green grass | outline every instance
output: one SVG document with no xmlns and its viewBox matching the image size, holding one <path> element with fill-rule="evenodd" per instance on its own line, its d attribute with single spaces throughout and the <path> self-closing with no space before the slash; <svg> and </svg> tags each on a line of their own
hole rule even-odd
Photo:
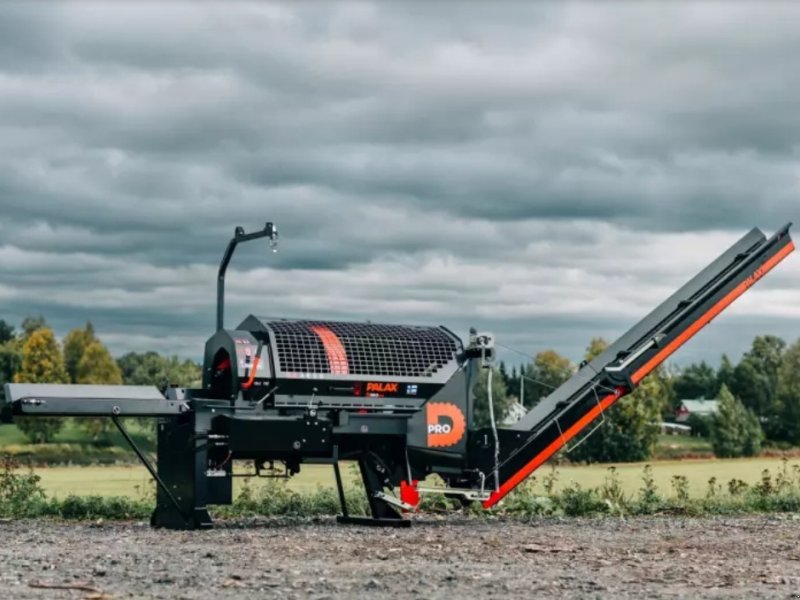
<svg viewBox="0 0 800 600">
<path fill-rule="evenodd" d="M 705 495 L 710 477 L 716 477 L 717 481 L 724 485 L 732 479 L 740 479 L 751 485 L 758 482 L 764 469 L 769 469 L 774 475 L 782 465 L 782 458 L 754 458 L 752 459 L 691 459 L 672 461 L 660 461 L 648 463 L 621 463 L 613 465 L 616 469 L 622 487 L 625 492 L 631 494 L 638 492 L 642 485 L 642 475 L 645 464 L 651 464 L 654 481 L 659 489 L 666 493 L 670 490 L 672 476 L 681 475 L 687 478 L 691 496 Z M 599 487 L 608 474 L 610 465 L 590 465 L 588 466 L 559 466 L 555 489 L 564 489 L 574 482 L 585 488 Z M 551 467 L 545 466 L 535 474 L 538 483 L 551 471 Z M 788 466 L 800 465 L 800 460 L 789 460 Z"/>
<path fill-rule="evenodd" d="M 71 494 L 110 496 L 136 496 L 153 487 L 146 469 L 135 463 L 135 458 L 116 429 L 108 435 L 112 446 L 99 447 L 88 442 L 85 433 L 70 419 L 53 444 L 33 445 L 27 443 L 24 435 L 14 425 L 0 425 L 0 452 L 10 454 L 19 460 L 35 464 L 72 462 L 76 464 L 101 463 L 134 463 L 129 466 L 125 464 L 36 467 L 36 473 L 41 476 L 44 489 L 52 497 L 63 498 Z M 780 465 L 778 457 L 730 460 L 703 459 L 693 460 L 657 460 L 652 463 L 654 481 L 662 491 L 669 491 L 673 475 L 686 476 L 692 496 L 705 494 L 709 478 L 716 477 L 718 482 L 724 485 L 731 479 L 741 479 L 748 483 L 757 483 L 764 469 L 776 470 Z M 574 482 L 585 488 L 599 487 L 607 475 L 609 465 L 573 466 L 559 466 L 554 490 L 563 490 Z M 684 436 L 662 435 L 659 439 L 657 456 L 705 455 L 711 450 L 708 440 Z M 301 473 L 287 481 L 288 489 L 300 492 L 312 492 L 319 486 L 334 488 L 332 467 L 317 465 L 303 466 Z M 644 463 L 616 464 L 621 486 L 628 495 L 639 491 Z M 147 431 L 134 421 L 126 424 L 137 443 L 148 452 L 152 453 L 156 450 Z M 538 488 L 551 469 L 548 465 L 534 474 Z M 358 478 L 346 467 L 342 470 L 348 483 L 355 483 Z M 234 493 L 238 494 L 243 484 L 242 478 L 234 481 Z M 257 489 L 264 485 L 264 480 L 251 479 L 250 484 Z M 248 465 L 238 465 L 237 472 L 244 473 Z M 791 460 L 789 464 L 800 464 L 800 460 Z"/>
<path fill-rule="evenodd" d="M 27 440 L 24 434 L 13 424 L 0 424 L 0 447 L 11 445 L 19 445 L 26 444 Z"/>
<path fill-rule="evenodd" d="M 129 496 L 139 497 L 144 490 L 154 489 L 154 485 L 145 468 L 140 466 L 113 465 L 109 466 L 85 466 L 75 467 L 63 466 L 34 468 L 34 472 L 41 477 L 41 484 L 49 497 L 63 498 L 70 495 Z M 334 488 L 335 482 L 332 467 L 320 465 L 308 465 L 303 467 L 300 474 L 288 480 L 286 484 L 289 489 L 299 492 L 312 492 L 319 486 Z M 343 463 L 342 474 L 346 484 L 357 483 L 358 478 L 347 465 Z M 256 490 L 261 488 L 269 480 L 263 479 L 247 478 L 248 485 Z M 234 478 L 234 496 L 238 495 L 244 484 L 244 478 Z M 236 472 L 242 474 L 249 472 L 245 465 L 236 464 Z"/>
<path fill-rule="evenodd" d="M 115 466 L 54 467 L 37 467 L 34 472 L 40 476 L 42 485 L 49 496 L 63 498 L 71 494 L 110 496 L 137 496 L 152 486 L 148 473 L 142 466 Z M 781 458 L 758 458 L 753 459 L 662 461 L 651 463 L 655 484 L 665 493 L 669 492 L 673 475 L 682 475 L 687 478 L 692 496 L 704 496 L 710 478 L 714 477 L 724 486 L 730 479 L 739 479 L 751 484 L 759 482 L 763 469 L 770 469 L 774 474 L 781 466 Z M 600 487 L 607 476 L 609 465 L 573 466 L 558 466 L 554 490 L 563 490 L 575 482 L 584 488 Z M 300 474 L 288 480 L 286 484 L 289 489 L 300 492 L 312 492 L 319 486 L 334 488 L 332 467 L 320 465 L 304 465 Z M 636 494 L 642 485 L 641 478 L 645 463 L 615 464 L 622 489 L 628 494 Z M 544 480 L 553 469 L 546 465 L 534 474 L 536 488 L 541 489 Z M 347 484 L 356 483 L 359 477 L 345 464 L 342 472 Z M 244 482 L 238 477 L 234 482 L 234 495 L 238 494 Z M 257 490 L 265 481 L 251 478 L 248 483 Z M 788 461 L 789 468 L 800 463 L 799 459 Z M 244 473 L 246 465 L 237 465 L 237 472 Z"/>
<path fill-rule="evenodd" d="M 56 436 L 52 443 L 42 444 L 31 444 L 20 430 L 12 424 L 0 425 L 0 453 L 10 455 L 22 462 L 36 464 L 86 464 L 97 463 L 104 464 L 125 462 L 134 464 L 137 460 L 135 454 L 130 449 L 121 434 L 115 429 L 107 433 L 103 444 L 93 444 L 82 428 L 78 427 L 74 420 L 67 419 L 64 427 Z M 148 452 L 155 452 L 155 443 L 153 434 L 134 420 L 125 419 L 124 423 L 131 436 L 139 447 Z"/>
<path fill-rule="evenodd" d="M 530 480 L 509 495 L 496 511 L 483 511 L 479 504 L 472 504 L 466 514 L 491 518 L 498 515 L 529 518 L 538 516 L 645 515 L 655 514 L 696 515 L 800 512 L 800 462 L 786 459 L 761 459 L 749 461 L 687 461 L 657 466 L 627 465 L 621 470 L 598 467 L 580 467 L 546 471 L 539 480 Z M 152 485 L 133 469 L 100 467 L 42 470 L 45 480 L 7 460 L 0 464 L 0 518 L 57 517 L 71 519 L 144 519 L 153 511 Z M 333 515 L 338 512 L 338 499 L 332 487 L 321 486 L 329 476 L 319 467 L 311 467 L 301 478 L 286 484 L 272 480 L 254 482 L 248 479 L 240 479 L 233 506 L 214 507 L 214 513 L 220 517 Z M 367 509 L 366 495 L 356 483 L 354 469 L 348 469 L 348 506 L 353 514 L 364 514 Z M 423 497 L 420 512 L 451 512 L 461 507 L 456 501 L 434 495 Z M 697 478 L 710 474 L 715 478 L 714 486 L 703 486 Z M 68 489 L 77 482 L 76 475 L 81 475 L 85 478 L 80 489 Z M 59 472 L 69 478 L 59 480 Z"/>
<path fill-rule="evenodd" d="M 660 434 L 658 440 L 655 453 L 655 459 L 670 459 L 679 458 L 689 455 L 709 455 L 714 453 L 709 439 L 707 438 L 678 435 L 672 435 Z"/>
</svg>

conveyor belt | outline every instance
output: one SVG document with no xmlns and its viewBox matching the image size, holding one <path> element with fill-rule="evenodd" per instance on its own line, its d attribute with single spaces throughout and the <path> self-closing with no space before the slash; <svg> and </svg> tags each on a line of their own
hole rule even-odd
<svg viewBox="0 0 800 600">
<path fill-rule="evenodd" d="M 484 504 L 486 508 L 493 506 L 554 454 L 588 426 L 618 399 L 630 392 L 651 372 L 794 250 L 794 244 L 789 235 L 790 223 L 769 239 L 758 229 L 754 229 L 588 364 L 584 365 L 574 376 L 543 400 L 510 429 L 501 430 L 501 461 L 499 467 L 500 484 Z M 485 464 L 484 472 L 493 472 Z"/>
</svg>

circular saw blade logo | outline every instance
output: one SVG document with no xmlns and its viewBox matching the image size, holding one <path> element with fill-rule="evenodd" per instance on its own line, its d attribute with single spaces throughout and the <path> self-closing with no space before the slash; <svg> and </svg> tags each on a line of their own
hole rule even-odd
<svg viewBox="0 0 800 600">
<path fill-rule="evenodd" d="M 446 402 L 427 403 L 426 413 L 427 427 L 427 446 L 432 447 L 447 447 L 455 445 L 462 439 L 466 430 L 466 423 L 464 415 L 460 408 L 454 404 Z"/>
</svg>

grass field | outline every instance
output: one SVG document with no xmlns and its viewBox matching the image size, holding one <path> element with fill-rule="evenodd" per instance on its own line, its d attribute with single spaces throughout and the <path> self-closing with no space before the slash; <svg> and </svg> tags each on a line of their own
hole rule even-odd
<svg viewBox="0 0 800 600">
<path fill-rule="evenodd" d="M 38 467 L 33 471 L 41 477 L 41 483 L 49 496 L 63 498 L 70 494 L 112 496 L 122 495 L 137 496 L 147 490 L 154 489 L 154 484 L 144 467 L 121 465 L 122 466 Z M 316 465 L 303 466 L 300 474 L 287 481 L 289 487 L 298 491 L 314 489 L 318 484 L 331 487 L 335 485 L 332 467 Z M 341 473 L 348 483 L 357 479 L 345 465 Z M 237 494 L 244 482 L 243 478 L 235 478 L 234 483 L 234 494 Z M 258 487 L 263 480 L 253 478 L 247 478 L 249 486 Z M 237 472 L 245 473 L 245 468 L 239 469 L 237 464 Z"/>
<path fill-rule="evenodd" d="M 52 443 L 42 444 L 31 444 L 24 435 L 16 426 L 9 424 L 0 425 L 0 454 L 8 454 L 25 463 L 44 464 L 113 464 L 136 461 L 135 454 L 130 450 L 121 434 L 115 428 L 107 433 L 105 443 L 100 445 L 92 443 L 85 431 L 77 426 L 73 420 L 67 420 L 64 427 L 57 435 Z M 152 433 L 134 420 L 124 419 L 125 426 L 139 447 L 148 452 L 155 452 L 155 445 Z"/>
<path fill-rule="evenodd" d="M 93 494 L 105 496 L 126 495 L 134 497 L 153 487 L 145 468 L 130 466 L 90 466 L 86 467 L 61 467 L 39 468 L 34 470 L 42 479 L 42 484 L 50 496 L 62 498 L 70 494 L 87 495 Z M 718 482 L 725 486 L 729 480 L 736 478 L 752 484 L 758 482 L 764 469 L 770 469 L 774 477 L 782 465 L 781 459 L 769 458 L 755 459 L 662 461 L 651 463 L 655 481 L 662 493 L 669 495 L 671 479 L 674 475 L 684 475 L 688 479 L 690 491 L 693 496 L 705 495 L 709 478 L 716 477 Z M 574 482 L 584 487 L 598 487 L 608 474 L 608 465 L 586 466 L 557 466 L 558 477 L 555 488 L 560 489 Z M 301 473 L 286 483 L 290 488 L 298 491 L 311 490 L 318 485 L 334 487 L 334 480 L 331 467 L 316 465 L 304 466 Z M 641 486 L 644 463 L 616 464 L 621 484 L 627 493 L 635 494 Z M 538 486 L 552 472 L 552 467 L 546 465 L 535 474 Z M 343 476 L 351 483 L 359 479 L 346 465 L 343 469 Z M 233 493 L 237 493 L 243 483 L 243 479 L 236 479 Z M 257 488 L 262 482 L 250 478 L 250 485 Z M 788 461 L 789 467 L 800 464 L 800 460 L 796 459 Z"/>
<path fill-rule="evenodd" d="M 67 419 L 62 429 L 55 437 L 53 444 L 73 444 L 80 445 L 91 444 L 91 440 L 87 436 L 84 430 L 78 427 L 74 420 Z M 30 444 L 23 433 L 14 424 L 0 424 L 0 449 L 6 446 L 27 446 L 35 448 L 37 446 Z M 123 419 L 126 427 L 139 446 L 146 450 L 151 451 L 155 449 L 153 434 L 146 432 L 139 423 L 131 419 Z M 128 448 L 121 434 L 112 427 L 110 432 L 105 436 L 110 447 L 115 447 L 127 451 Z"/>
<path fill-rule="evenodd" d="M 713 456 L 713 451 L 710 440 L 706 438 L 677 435 L 667 435 L 663 434 L 658 437 L 654 458 L 657 459 L 674 459 L 686 456 L 701 457 L 705 455 Z"/>
<path fill-rule="evenodd" d="M 50 496 L 61 498 L 71 494 L 113 496 L 120 495 L 136 497 L 153 489 L 153 485 L 145 469 L 138 465 L 109 465 L 36 467 L 36 473 L 41 476 L 43 485 Z M 735 478 L 752 484 L 759 480 L 764 469 L 770 469 L 774 474 L 781 466 L 781 460 L 774 458 L 720 460 L 703 458 L 688 460 L 657 460 L 651 463 L 655 481 L 663 493 L 669 493 L 673 475 L 684 475 L 688 480 L 691 494 L 695 497 L 706 493 L 709 478 L 714 477 L 723 485 Z M 24 459 L 29 451 L 34 458 L 44 458 L 36 462 L 48 462 L 55 456 L 78 463 L 97 461 L 97 457 L 107 458 L 106 462 L 135 460 L 116 431 L 110 434 L 111 447 L 99 448 L 87 442 L 85 434 L 69 420 L 54 444 L 34 446 L 27 444 L 23 434 L 13 425 L 0 425 L 0 448 Z M 559 466 L 555 489 L 562 489 L 574 482 L 585 488 L 600 486 L 608 474 L 608 465 L 576 466 Z M 708 440 L 681 436 L 661 435 L 658 442 L 657 457 L 665 458 L 673 456 L 706 456 L 711 450 Z M 287 482 L 288 487 L 297 491 L 310 490 L 317 486 L 334 487 L 332 467 L 315 465 L 304 466 L 301 473 Z M 644 463 L 616 464 L 619 480 L 627 493 L 634 494 L 641 486 Z M 129 426 L 136 441 L 151 454 L 155 448 L 146 431 L 133 421 Z M 547 465 L 534 474 L 539 487 L 553 469 Z M 349 483 L 357 482 L 358 478 L 346 465 L 342 472 Z M 242 479 L 235 479 L 234 491 L 236 495 L 244 483 Z M 249 484 L 257 488 L 263 480 L 249 478 Z M 792 459 L 788 465 L 800 464 L 800 459 Z M 241 473 L 245 472 L 246 465 L 241 465 Z"/>
<path fill-rule="evenodd" d="M 645 465 L 650 463 L 655 483 L 664 494 L 670 493 L 672 476 L 683 475 L 688 479 L 690 494 L 694 497 L 704 495 L 708 487 L 708 482 L 711 477 L 716 477 L 718 483 L 724 487 L 732 479 L 739 479 L 751 484 L 758 482 L 764 469 L 769 469 L 773 476 L 783 467 L 781 458 L 754 458 L 752 459 L 731 459 L 727 460 L 713 459 L 662 461 L 647 463 L 626 463 L 614 465 L 620 481 L 626 493 L 636 493 L 642 486 L 642 476 Z M 558 474 L 557 489 L 562 488 L 574 482 L 585 488 L 600 486 L 609 473 L 609 465 L 591 465 L 589 466 L 561 466 L 557 468 Z M 539 483 L 551 471 L 551 467 L 545 466 L 535 474 Z M 790 470 L 793 464 L 800 466 L 800 460 L 794 459 L 787 463 Z"/>
</svg>

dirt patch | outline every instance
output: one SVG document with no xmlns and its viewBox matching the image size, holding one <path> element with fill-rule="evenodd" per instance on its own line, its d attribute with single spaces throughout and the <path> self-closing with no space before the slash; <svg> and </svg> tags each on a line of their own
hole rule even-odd
<svg viewBox="0 0 800 600">
<path fill-rule="evenodd" d="M 80 524 L 39 521 L 0 522 L 0 589 L 6 598 L 167 598 L 171 599 L 230 598 L 355 598 L 363 595 L 437 598 L 480 597 L 637 598 L 800 597 L 800 521 L 792 516 L 685 519 L 668 518 L 536 520 L 529 522 L 420 518 L 410 530 L 383 530 L 337 526 L 332 520 L 310 521 L 270 520 L 221 524 L 210 532 L 153 531 L 143 523 Z"/>
</svg>

